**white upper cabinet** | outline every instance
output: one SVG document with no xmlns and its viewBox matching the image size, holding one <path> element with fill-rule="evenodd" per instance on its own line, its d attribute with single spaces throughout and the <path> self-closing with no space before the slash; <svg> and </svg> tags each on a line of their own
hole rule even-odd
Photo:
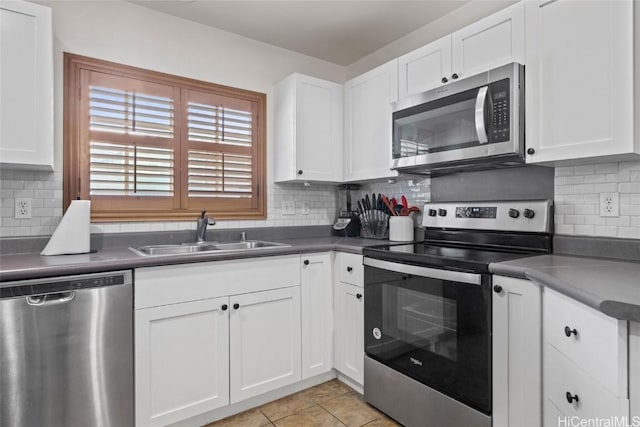
<svg viewBox="0 0 640 427">
<path fill-rule="evenodd" d="M 634 144 L 633 129 L 634 94 L 633 75 L 633 1 L 595 1 L 581 2 L 568 0 L 548 1 L 526 1 L 526 119 L 527 163 L 535 163 L 599 157 L 603 160 L 616 160 L 633 153 L 640 153 L 640 141 Z"/>
<path fill-rule="evenodd" d="M 490 70 L 512 62 L 525 63 L 525 44 L 524 3 L 520 2 L 511 6 L 405 55 L 399 58 L 399 99 L 426 91 L 462 78 Z"/>
<path fill-rule="evenodd" d="M 451 36 L 452 50 L 452 79 L 462 78 L 483 72 L 514 62 L 525 64 L 525 45 L 524 2 L 520 2 L 456 31 Z"/>
<path fill-rule="evenodd" d="M 345 131 L 344 136 L 345 148 L 344 181 L 357 181 L 391 177 L 396 177 L 399 173 L 390 169 L 391 157 L 392 129 L 392 103 L 398 100 L 398 64 L 397 59 L 384 64 L 349 81 L 345 85 Z"/>
<path fill-rule="evenodd" d="M 343 99 L 343 85 L 295 73 L 278 83 L 275 90 L 275 182 L 308 181 L 341 182 L 342 178 Z"/>
<path fill-rule="evenodd" d="M 53 85 L 52 30 L 51 10 L 47 7 L 24 1 L 9 1 L 3 0 L 0 4 L 0 163 L 5 167 L 28 169 L 53 170 Z"/>
<path fill-rule="evenodd" d="M 399 69 L 399 99 L 426 91 L 448 82 L 451 75 L 451 36 L 448 35 L 442 38 L 422 47 L 400 57 L 398 65 Z"/>
</svg>

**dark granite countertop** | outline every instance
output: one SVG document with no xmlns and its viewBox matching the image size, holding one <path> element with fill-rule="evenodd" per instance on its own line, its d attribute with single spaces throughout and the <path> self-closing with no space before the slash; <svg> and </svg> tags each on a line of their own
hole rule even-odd
<svg viewBox="0 0 640 427">
<path fill-rule="evenodd" d="M 488 267 L 492 273 L 496 274 L 528 279 L 562 293 L 604 313 L 609 316 L 622 320 L 640 322 L 640 262 L 626 262 L 595 258 L 559 255 L 541 255 L 537 256 L 492 264 Z"/>
<path fill-rule="evenodd" d="M 179 264 L 200 262 L 306 253 L 332 251 L 337 251 L 361 254 L 364 247 L 376 246 L 388 243 L 388 241 L 357 238 L 327 236 L 290 239 L 278 239 L 277 242 L 292 245 L 287 247 L 276 247 L 253 250 L 220 253 L 216 252 L 162 256 L 142 256 L 135 253 L 127 247 L 101 249 L 95 253 L 74 255 L 42 256 L 36 253 L 9 255 L 3 254 L 0 260 L 0 281 L 8 281 L 118 270 L 152 266 Z"/>
</svg>

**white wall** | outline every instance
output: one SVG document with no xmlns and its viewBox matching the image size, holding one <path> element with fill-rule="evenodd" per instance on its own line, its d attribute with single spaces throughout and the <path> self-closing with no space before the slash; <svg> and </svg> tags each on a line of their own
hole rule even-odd
<svg viewBox="0 0 640 427">
<path fill-rule="evenodd" d="M 440 38 L 491 14 L 516 2 L 516 0 L 476 0 L 470 2 L 442 17 L 385 46 L 369 55 L 348 66 L 346 78 L 350 79 L 391 60 Z"/>
<path fill-rule="evenodd" d="M 329 224 L 333 222 L 336 209 L 336 192 L 333 186 L 314 186 L 304 192 L 301 185 L 277 185 L 272 183 L 273 162 L 273 88 L 275 83 L 293 72 L 299 72 L 341 83 L 345 80 L 345 68 L 337 65 L 148 9 L 124 1 L 40 1 L 52 8 L 54 39 L 55 152 L 55 174 L 2 170 L 2 221 L 0 225 L 0 237 L 51 234 L 59 220 L 62 206 L 62 172 L 63 51 L 211 82 L 267 93 L 267 143 L 268 219 L 264 221 L 220 221 L 218 227 L 244 227 L 278 225 L 306 225 Z M 168 222 L 149 224 L 119 224 L 97 225 L 94 231 L 142 231 L 151 228 L 168 230 L 194 227 L 192 222 Z M 34 218 L 27 220 L 13 219 L 13 197 L 29 197 L 34 199 Z M 280 214 L 281 202 L 286 199 L 295 199 L 299 208 L 304 200 L 310 204 L 311 214 L 284 217 Z"/>
</svg>

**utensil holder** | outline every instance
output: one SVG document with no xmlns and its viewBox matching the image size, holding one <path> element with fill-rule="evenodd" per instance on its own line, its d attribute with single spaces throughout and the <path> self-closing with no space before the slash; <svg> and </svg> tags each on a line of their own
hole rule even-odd
<svg viewBox="0 0 640 427">
<path fill-rule="evenodd" d="M 389 240 L 394 241 L 405 242 L 409 242 L 414 240 L 414 222 L 412 216 L 395 216 L 390 218 L 389 223 Z"/>
<path fill-rule="evenodd" d="M 389 235 L 389 215 L 380 210 L 369 210 L 360 214 L 361 228 L 361 237 L 373 239 L 387 239 Z"/>
</svg>

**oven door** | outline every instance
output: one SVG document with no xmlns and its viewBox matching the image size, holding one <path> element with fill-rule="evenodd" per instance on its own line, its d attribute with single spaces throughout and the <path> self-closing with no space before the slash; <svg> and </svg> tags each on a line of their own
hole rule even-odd
<svg viewBox="0 0 640 427">
<path fill-rule="evenodd" d="M 491 275 L 421 267 L 369 258 L 365 258 L 365 302 L 365 350 L 367 355 L 375 360 L 459 401 L 487 414 L 491 413 L 491 291 Z"/>
</svg>

